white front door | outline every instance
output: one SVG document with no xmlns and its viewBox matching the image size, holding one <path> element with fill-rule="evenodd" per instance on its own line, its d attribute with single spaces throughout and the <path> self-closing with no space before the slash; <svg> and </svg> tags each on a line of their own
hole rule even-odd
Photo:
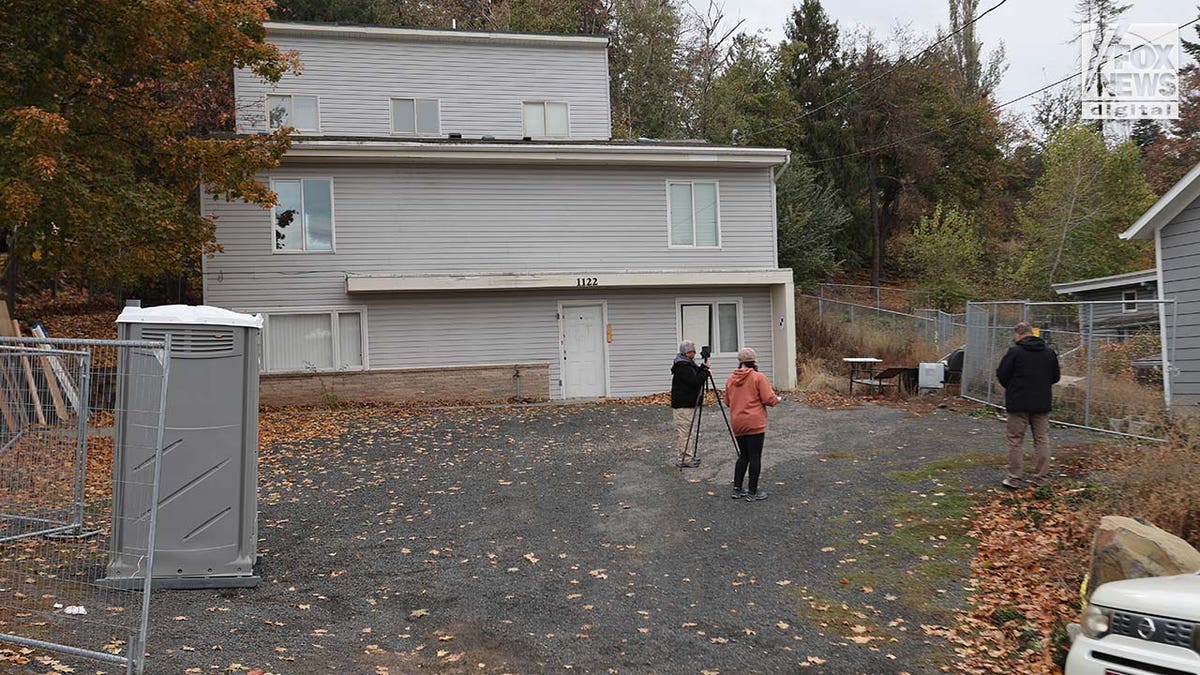
<svg viewBox="0 0 1200 675">
<path fill-rule="evenodd" d="M 563 394 L 565 398 L 606 396 L 605 334 L 603 304 L 584 305 L 564 305 L 562 309 L 562 362 Z"/>
</svg>

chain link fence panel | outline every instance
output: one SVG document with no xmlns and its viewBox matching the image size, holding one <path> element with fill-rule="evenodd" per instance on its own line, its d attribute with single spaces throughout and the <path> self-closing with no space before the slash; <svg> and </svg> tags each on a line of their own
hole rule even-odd
<svg viewBox="0 0 1200 675">
<path fill-rule="evenodd" d="M 168 342 L 151 342 L 0 338 L 0 640 L 26 648 L 114 664 L 131 673 L 142 673 L 148 625 L 150 573 L 153 563 L 166 386 L 169 374 Z M 108 571 L 130 562 L 143 572 L 136 583 L 113 583 Z M 131 470 L 116 471 L 116 467 L 133 462 Z"/>
<path fill-rule="evenodd" d="M 1126 301 L 1062 302 L 1005 301 L 968 303 L 962 396 L 998 407 L 1004 407 L 1003 389 L 995 379 L 995 368 L 1014 340 L 1014 328 L 1018 322 L 1028 322 L 1058 355 L 1062 377 L 1054 389 L 1053 421 L 1070 425 L 1155 440 L 1165 438 L 1170 424 L 1164 365 L 1168 368 L 1174 354 L 1174 302 L 1159 300 L 1134 300 Z"/>
</svg>

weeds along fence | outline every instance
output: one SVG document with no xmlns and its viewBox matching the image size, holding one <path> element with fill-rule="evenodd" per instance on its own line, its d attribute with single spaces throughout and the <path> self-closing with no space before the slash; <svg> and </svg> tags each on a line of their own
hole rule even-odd
<svg viewBox="0 0 1200 675">
<path fill-rule="evenodd" d="M 141 673 L 144 666 L 157 513 L 160 458 L 163 452 L 165 390 L 169 374 L 169 342 L 0 338 L 0 641 L 39 651 L 44 664 L 59 669 L 52 653 L 117 665 L 129 673 Z"/>
<path fill-rule="evenodd" d="M 1152 440 L 1164 439 L 1170 427 L 1169 408 L 1169 383 L 1174 354 L 1175 304 L 1169 300 L 1057 302 L 1006 301 L 968 303 L 966 342 L 961 390 L 963 397 L 1003 408 L 1004 394 L 993 373 L 1001 358 L 1013 342 L 1015 324 L 1025 321 L 1058 353 L 1062 377 L 1054 389 L 1054 406 L 1050 418 L 1059 423 Z"/>
<path fill-rule="evenodd" d="M 847 295 L 851 297 L 867 295 L 863 299 L 868 300 L 877 287 L 853 287 L 855 292 L 831 297 L 820 291 L 818 295 L 801 294 L 801 298 L 814 305 L 821 321 L 829 323 L 845 323 L 892 334 L 910 342 L 918 341 L 929 345 L 941 356 L 962 346 L 966 335 L 965 314 L 950 314 L 937 309 L 922 309 L 893 303 L 891 307 L 907 307 L 907 311 L 889 308 L 882 303 L 873 305 L 846 299 Z M 913 300 L 920 296 L 896 294 L 895 300 Z"/>
</svg>

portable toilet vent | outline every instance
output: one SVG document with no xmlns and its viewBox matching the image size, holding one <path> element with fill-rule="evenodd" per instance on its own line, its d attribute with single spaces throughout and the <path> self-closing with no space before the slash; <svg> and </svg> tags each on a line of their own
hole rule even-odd
<svg viewBox="0 0 1200 675">
<path fill-rule="evenodd" d="M 206 306 L 173 305 L 148 308 L 127 306 L 117 319 L 120 339 L 159 341 L 170 335 L 171 349 L 165 408 L 164 450 L 161 469 L 152 588 L 206 588 L 249 587 L 258 584 L 257 555 L 258 353 L 262 317 Z M 148 519 L 139 518 L 132 498 L 114 490 L 113 543 L 105 583 L 116 586 L 144 583 L 135 542 L 147 542 Z M 128 413 L 115 420 L 115 443 L 122 448 L 146 447 L 134 441 L 147 432 L 146 425 Z M 113 469 L 118 485 L 128 482 L 145 459 L 134 452 L 119 452 Z M 146 350 L 132 350 L 117 367 L 121 374 L 136 372 L 138 358 L 157 358 Z M 136 410 L 129 397 L 142 395 L 125 387 L 119 393 L 118 411 Z"/>
</svg>

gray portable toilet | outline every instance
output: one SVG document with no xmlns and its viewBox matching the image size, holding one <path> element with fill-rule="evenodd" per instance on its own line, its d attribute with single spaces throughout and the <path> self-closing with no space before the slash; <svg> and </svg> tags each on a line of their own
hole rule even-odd
<svg viewBox="0 0 1200 675">
<path fill-rule="evenodd" d="M 165 407 L 164 451 L 161 469 L 152 588 L 214 588 L 255 586 L 259 580 L 257 566 L 258 352 L 262 317 L 206 306 L 172 305 L 147 308 L 127 306 L 117 319 L 119 339 L 159 341 L 170 335 L 172 341 Z M 139 359 L 156 358 L 149 350 L 124 349 L 117 365 L 120 376 L 114 444 L 123 450 L 115 456 L 113 539 L 105 583 L 114 586 L 137 586 L 145 579 L 138 560 L 147 540 L 149 524 L 137 502 L 137 495 L 122 494 L 120 486 L 134 481 L 155 446 L 145 436 L 157 431 L 136 401 L 151 396 L 157 401 L 158 392 L 136 392 L 129 375 L 147 371 L 137 363 Z"/>
</svg>

